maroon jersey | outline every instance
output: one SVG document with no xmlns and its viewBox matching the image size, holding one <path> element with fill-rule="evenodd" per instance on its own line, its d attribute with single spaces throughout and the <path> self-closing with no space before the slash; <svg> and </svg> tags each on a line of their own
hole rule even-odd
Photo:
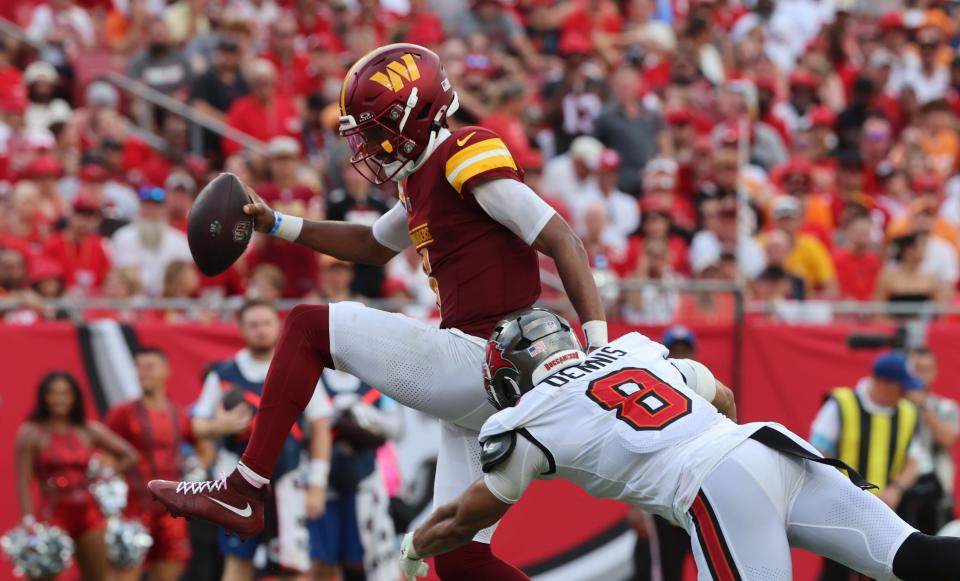
<svg viewBox="0 0 960 581">
<path fill-rule="evenodd" d="M 399 184 L 400 198 L 406 209 L 410 236 L 419 254 L 440 308 L 443 328 L 456 328 L 473 335 L 486 337 L 505 314 L 530 307 L 540 295 L 540 281 L 536 251 L 508 229 L 490 217 L 474 198 L 473 187 L 485 181 L 501 178 L 522 180 L 522 174 L 505 144 L 495 133 L 480 127 L 466 127 L 453 132 L 418 170 Z"/>
</svg>

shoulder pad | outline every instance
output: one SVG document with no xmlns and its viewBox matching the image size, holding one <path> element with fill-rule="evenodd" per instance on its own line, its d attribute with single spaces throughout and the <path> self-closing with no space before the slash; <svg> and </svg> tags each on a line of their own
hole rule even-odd
<svg viewBox="0 0 960 581">
<path fill-rule="evenodd" d="M 483 473 L 488 473 L 508 458 L 513 451 L 516 445 L 516 433 L 513 431 L 494 435 L 483 441 L 480 458 L 481 465 Z"/>
</svg>

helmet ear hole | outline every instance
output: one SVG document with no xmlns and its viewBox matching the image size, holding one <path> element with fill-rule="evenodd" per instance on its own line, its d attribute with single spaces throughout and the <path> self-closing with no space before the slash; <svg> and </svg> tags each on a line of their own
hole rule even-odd
<svg viewBox="0 0 960 581">
<path fill-rule="evenodd" d="M 415 120 L 419 121 L 424 119 L 428 116 L 430 109 L 431 111 L 432 104 L 431 102 L 426 102 L 423 106 L 418 113 Z"/>
</svg>

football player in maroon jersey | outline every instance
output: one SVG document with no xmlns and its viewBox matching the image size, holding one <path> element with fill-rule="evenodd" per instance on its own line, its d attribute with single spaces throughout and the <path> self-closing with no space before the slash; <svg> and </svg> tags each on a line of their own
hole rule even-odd
<svg viewBox="0 0 960 581">
<path fill-rule="evenodd" d="M 256 426 L 239 468 L 226 479 L 203 483 L 151 482 L 151 490 L 173 513 L 207 519 L 247 536 L 262 528 L 263 500 L 271 471 L 287 433 L 310 399 L 323 367 L 345 371 L 378 388 L 392 399 L 441 419 L 442 433 L 434 494 L 437 505 L 452 500 L 482 474 L 477 430 L 495 410 L 486 400 L 479 374 L 486 338 L 500 318 L 531 306 L 540 295 L 537 250 L 553 258 L 566 292 L 584 327 L 589 349 L 608 342 L 603 308 L 581 241 L 563 219 L 522 181 L 522 172 L 499 136 L 479 126 L 449 131 L 446 120 L 460 105 L 436 53 L 417 45 L 397 44 L 379 48 L 357 61 L 346 74 L 341 93 L 340 132 L 352 147 L 352 165 L 373 183 L 397 182 L 400 202 L 371 226 L 331 221 L 312 221 L 274 211 L 250 189 L 251 203 L 243 209 L 255 219 L 256 229 L 342 260 L 381 265 L 412 244 L 416 247 L 443 317 L 439 329 L 402 315 L 372 309 L 355 302 L 296 306 L 287 319 L 266 381 Z M 521 572 L 491 555 L 488 544 L 495 526 L 480 532 L 472 543 L 436 559 L 436 570 L 443 579 L 526 579 Z"/>
</svg>

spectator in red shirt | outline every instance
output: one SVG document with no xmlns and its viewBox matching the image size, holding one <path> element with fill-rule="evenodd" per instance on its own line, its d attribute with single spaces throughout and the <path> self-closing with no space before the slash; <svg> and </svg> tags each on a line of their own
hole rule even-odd
<svg viewBox="0 0 960 581">
<path fill-rule="evenodd" d="M 163 150 L 149 150 L 138 162 L 129 157 L 125 162 L 128 176 L 132 182 L 145 185 L 164 183 L 175 166 L 185 165 L 194 168 L 205 168 L 207 164 L 206 160 L 191 153 L 189 138 L 189 127 L 186 121 L 181 117 L 173 115 L 166 115 L 163 121 L 162 135 L 164 142 Z"/>
<path fill-rule="evenodd" d="M 277 74 L 277 94 L 293 97 L 302 96 L 301 90 L 306 86 L 305 80 L 309 63 L 309 57 L 301 51 L 296 50 L 294 42 L 297 31 L 297 23 L 291 16 L 287 15 L 281 17 L 272 23 L 270 30 L 268 50 L 262 54 L 262 58 L 273 64 Z"/>
<path fill-rule="evenodd" d="M 590 39 L 595 46 L 599 55 L 609 61 L 614 54 L 611 50 L 623 28 L 623 20 L 618 12 L 616 4 L 610 0 L 576 0 L 572 8 L 562 22 L 560 33 L 561 43 L 565 37 L 576 36 L 586 39 Z"/>
<path fill-rule="evenodd" d="M 650 201 L 664 208 L 669 209 L 673 224 L 678 228 L 689 231 L 694 227 L 695 213 L 689 199 L 678 195 L 678 165 L 674 160 L 664 157 L 651 160 L 644 169 L 642 176 L 643 199 L 644 203 Z"/>
<path fill-rule="evenodd" d="M 681 164 L 686 164 L 691 161 L 693 145 L 697 135 L 696 116 L 690 108 L 683 106 L 681 107 L 673 107 L 666 109 L 664 116 L 666 123 L 674 158 Z"/>
<path fill-rule="evenodd" d="M 834 259 L 841 298 L 868 301 L 873 298 L 876 281 L 882 266 L 881 260 L 873 247 L 871 238 L 872 224 L 867 212 L 861 212 L 849 218 L 843 232 L 843 245 L 834 251 Z"/>
<path fill-rule="evenodd" d="M 333 49 L 333 41 L 327 36 L 314 36 L 308 37 L 307 65 L 304 71 L 304 76 L 300 79 L 301 85 L 297 90 L 299 95 L 306 95 L 308 99 L 306 106 L 310 107 L 310 95 L 315 94 L 320 95 L 322 100 L 329 102 L 337 102 L 345 73 L 337 53 Z"/>
<path fill-rule="evenodd" d="M 261 237 L 259 242 L 250 253 L 248 263 L 251 271 L 256 271 L 260 265 L 267 264 L 276 266 L 283 275 L 285 286 L 281 295 L 285 298 L 298 298 L 317 288 L 320 274 L 318 255 L 310 249 L 300 245 L 290 244 L 275 237 Z"/>
<path fill-rule="evenodd" d="M 276 93 L 276 72 L 269 60 L 257 59 L 251 63 L 246 73 L 246 77 L 250 88 L 250 94 L 234 101 L 227 113 L 226 123 L 266 143 L 276 136 L 295 136 L 299 133 L 301 121 L 293 100 L 287 96 Z M 224 155 L 228 156 L 243 150 L 243 145 L 224 138 L 222 145 Z"/>
<path fill-rule="evenodd" d="M 690 266 L 687 259 L 688 251 L 688 245 L 685 239 L 674 231 L 670 209 L 655 198 L 645 199 L 641 205 L 642 215 L 640 230 L 641 236 L 631 237 L 628 258 L 624 265 L 622 276 L 626 276 L 636 268 L 638 260 L 644 255 L 644 248 L 648 241 L 655 240 L 665 240 L 669 249 L 672 262 L 671 267 L 674 272 L 683 275 L 690 275 Z"/>
<path fill-rule="evenodd" d="M 55 299 L 63 297 L 66 288 L 63 269 L 58 263 L 43 257 L 39 257 L 31 261 L 29 276 L 31 290 L 39 297 L 45 299 Z M 51 318 L 61 318 L 62 313 L 47 311 L 46 315 Z"/>
<path fill-rule="evenodd" d="M 197 185 L 193 177 L 186 170 L 174 170 L 166 179 L 164 188 L 167 193 L 168 199 L 169 220 L 171 225 L 181 231 L 186 232 L 187 228 L 187 215 L 192 205 L 196 192 Z"/>
<path fill-rule="evenodd" d="M 0 39 L 0 102 L 5 103 L 11 103 L 15 101 L 24 101 L 26 98 L 26 88 L 23 82 L 21 71 L 17 67 L 13 66 L 12 61 L 13 54 L 5 40 Z"/>
<path fill-rule="evenodd" d="M 542 165 L 541 154 L 532 147 L 526 133 L 525 125 L 522 120 L 527 103 L 525 86 L 517 82 L 508 82 L 501 89 L 496 106 L 492 108 L 493 113 L 482 119 L 479 124 L 498 134 L 502 138 L 518 164 L 523 167 Z"/>
<path fill-rule="evenodd" d="M 298 182 L 297 174 L 299 163 L 299 143 L 293 139 L 284 137 L 273 140 L 268 148 L 270 174 L 273 181 L 256 187 L 259 194 L 274 207 L 286 212 L 294 213 L 321 220 L 325 214 L 321 196 Z M 305 247 L 288 243 L 271 236 L 255 238 L 248 256 L 248 266 L 251 272 L 266 264 L 274 265 L 282 273 L 285 284 L 282 296 L 286 298 L 303 296 L 317 287 L 321 275 L 317 254 Z M 293 211 L 289 208 L 305 208 Z"/>
<path fill-rule="evenodd" d="M 31 181 L 23 180 L 17 184 L 13 191 L 12 198 L 12 210 L 7 212 L 5 217 L 7 221 L 5 238 L 14 240 L 16 245 L 30 254 L 38 252 L 49 231 L 49 223 L 44 217 L 41 207 L 41 202 L 37 188 Z"/>
<path fill-rule="evenodd" d="M 331 23 L 332 17 L 331 3 L 319 0 L 298 0 L 292 4 L 299 35 L 308 38 L 322 36 L 330 37 L 334 42 L 334 52 L 342 51 L 342 43 L 334 37 L 334 31 Z"/>
<path fill-rule="evenodd" d="M 77 291 L 85 295 L 99 290 L 110 267 L 110 261 L 105 248 L 103 239 L 98 233 L 100 221 L 100 206 L 93 200 L 84 196 L 78 196 L 74 201 L 72 211 L 67 219 L 66 227 L 46 240 L 42 252 L 43 256 L 59 265 L 62 270 L 64 281 L 68 289 Z"/>
<path fill-rule="evenodd" d="M 391 36 L 398 42 L 404 42 L 416 44 L 428 47 L 435 47 L 441 44 L 445 38 L 442 20 L 433 13 L 426 0 L 410 0 L 409 13 L 405 16 L 400 18 L 391 32 Z"/>
<path fill-rule="evenodd" d="M 39 214 L 42 221 L 49 225 L 54 223 L 62 216 L 64 208 L 64 201 L 59 191 L 59 180 L 63 174 L 63 167 L 57 159 L 51 155 L 44 154 L 33 160 L 27 168 L 26 176 L 30 179 L 36 188 Z"/>
<path fill-rule="evenodd" d="M 182 442 L 197 443 L 191 428 L 189 413 L 167 399 L 167 383 L 170 371 L 166 355 L 157 348 L 146 347 L 140 349 L 135 356 L 138 380 L 143 394 L 140 398 L 122 403 L 110 409 L 106 421 L 107 426 L 131 444 L 139 454 L 139 463 L 127 473 L 129 488 L 125 516 L 141 521 L 153 538 L 153 544 L 147 554 L 144 565 L 152 581 L 166 581 L 178 579 L 191 552 L 189 532 L 185 520 L 172 517 L 153 501 L 145 484 L 153 479 L 180 478 L 183 473 Z"/>
<path fill-rule="evenodd" d="M 323 218 L 322 199 L 319 193 L 305 184 L 301 178 L 301 150 L 299 142 L 291 136 L 274 137 L 268 144 L 267 153 L 268 157 L 267 164 L 271 180 L 259 185 L 257 191 L 264 200 L 279 211 L 300 216 Z"/>
</svg>

